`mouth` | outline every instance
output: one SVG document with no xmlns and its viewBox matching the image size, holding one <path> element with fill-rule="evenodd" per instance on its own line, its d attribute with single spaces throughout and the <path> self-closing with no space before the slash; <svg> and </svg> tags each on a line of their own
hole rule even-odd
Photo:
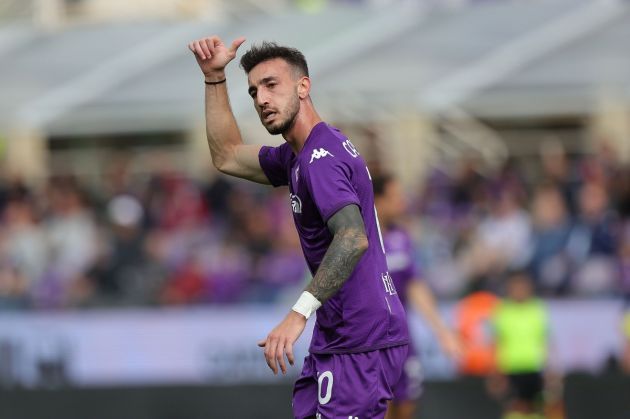
<svg viewBox="0 0 630 419">
<path fill-rule="evenodd" d="M 263 122 L 269 122 L 275 117 L 276 113 L 276 112 L 269 110 L 265 111 L 263 111 L 262 116 Z"/>
</svg>

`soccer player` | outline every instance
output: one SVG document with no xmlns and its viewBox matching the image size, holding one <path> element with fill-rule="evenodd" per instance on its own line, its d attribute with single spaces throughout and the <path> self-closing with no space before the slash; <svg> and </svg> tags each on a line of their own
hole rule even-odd
<svg viewBox="0 0 630 419">
<path fill-rule="evenodd" d="M 413 247 L 410 235 L 401 225 L 401 220 L 408 208 L 401 185 L 392 175 L 384 174 L 373 179 L 376 206 L 383 231 L 383 238 L 390 275 L 403 305 L 409 303 L 422 314 L 437 337 L 443 350 L 452 358 L 458 358 L 461 352 L 459 341 L 442 320 L 436 308 L 435 300 L 429 287 L 423 282 L 414 262 Z M 420 361 L 412 344 L 404 364 L 403 372 L 399 380 L 393 387 L 394 398 L 390 404 L 386 419 L 410 419 L 414 417 L 417 404 L 422 388 L 422 373 Z"/>
<path fill-rule="evenodd" d="M 252 48 L 241 58 L 241 65 L 248 77 L 248 92 L 263 125 L 271 135 L 281 134 L 286 142 L 278 147 L 244 145 L 229 104 L 224 67 L 233 60 L 244 38 L 237 39 L 228 47 L 216 35 L 197 40 L 189 44 L 205 77 L 206 123 L 208 141 L 214 166 L 223 173 L 274 186 L 288 185 L 292 210 L 304 255 L 314 277 L 288 314 L 258 345 L 264 348 L 265 361 L 274 373 L 286 373 L 285 355 L 290 365 L 294 364 L 293 345 L 303 331 L 308 317 L 315 312 L 317 317 L 309 350 L 301 375 L 295 384 L 293 396 L 294 418 L 383 418 L 392 395 L 390 388 L 398 380 L 407 351 L 408 335 L 404 311 L 389 275 L 378 224 L 370 175 L 364 161 L 350 141 L 339 131 L 321 120 L 310 98 L 311 82 L 305 57 L 297 50 L 266 42 Z"/>
</svg>

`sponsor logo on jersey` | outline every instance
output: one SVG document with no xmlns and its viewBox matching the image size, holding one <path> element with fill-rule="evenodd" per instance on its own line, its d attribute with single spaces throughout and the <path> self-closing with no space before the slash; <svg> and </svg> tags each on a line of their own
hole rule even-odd
<svg viewBox="0 0 630 419">
<path fill-rule="evenodd" d="M 380 275 L 382 276 L 381 277 L 385 288 L 385 290 L 389 295 L 396 295 L 397 293 L 392 279 L 388 271 Z"/>
<path fill-rule="evenodd" d="M 343 146 L 346 151 L 354 158 L 356 158 L 359 154 L 359 153 L 355 147 L 350 141 L 348 138 L 347 140 L 343 142 Z"/>
<path fill-rule="evenodd" d="M 302 212 L 302 203 L 298 195 L 290 193 L 290 198 L 292 211 L 297 214 L 301 214 Z"/>
<path fill-rule="evenodd" d="M 328 151 L 322 148 L 318 148 L 320 149 L 314 149 L 310 160 L 309 164 L 313 162 L 314 160 L 322 158 L 328 156 L 334 157 L 334 155 Z"/>
</svg>

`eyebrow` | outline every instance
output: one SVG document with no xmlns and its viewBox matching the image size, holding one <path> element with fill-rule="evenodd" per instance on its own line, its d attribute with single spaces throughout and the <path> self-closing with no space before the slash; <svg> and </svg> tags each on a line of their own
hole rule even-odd
<svg viewBox="0 0 630 419">
<path fill-rule="evenodd" d="M 275 76 L 269 76 L 260 80 L 258 84 L 264 84 L 277 80 L 277 77 Z M 253 92 L 255 92 L 257 89 L 256 85 L 252 85 L 248 88 L 248 92 L 250 95 L 251 96 Z"/>
</svg>

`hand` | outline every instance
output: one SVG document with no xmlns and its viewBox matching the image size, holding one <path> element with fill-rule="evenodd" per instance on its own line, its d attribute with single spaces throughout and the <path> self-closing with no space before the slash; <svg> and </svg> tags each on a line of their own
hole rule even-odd
<svg viewBox="0 0 630 419">
<path fill-rule="evenodd" d="M 223 76 L 222 74 L 227 64 L 235 58 L 237 51 L 241 44 L 246 41 L 244 37 L 240 37 L 233 41 L 229 49 L 218 36 L 212 36 L 193 41 L 188 44 L 189 49 L 194 53 L 198 64 L 206 77 L 210 77 L 218 75 Z"/>
<path fill-rule="evenodd" d="M 284 359 L 285 352 L 288 361 L 290 365 L 294 365 L 293 345 L 305 328 L 306 322 L 306 318 L 292 309 L 282 322 L 275 328 L 271 332 L 266 339 L 258 342 L 258 346 L 264 348 L 264 353 L 266 361 L 268 365 L 275 375 L 277 375 L 279 365 L 283 374 L 286 374 L 287 369 Z"/>
<path fill-rule="evenodd" d="M 439 342 L 442 349 L 451 359 L 456 360 L 460 359 L 463 353 L 463 346 L 461 342 L 457 336 L 449 330 L 445 330 L 447 331 L 442 332 L 438 337 Z"/>
</svg>

